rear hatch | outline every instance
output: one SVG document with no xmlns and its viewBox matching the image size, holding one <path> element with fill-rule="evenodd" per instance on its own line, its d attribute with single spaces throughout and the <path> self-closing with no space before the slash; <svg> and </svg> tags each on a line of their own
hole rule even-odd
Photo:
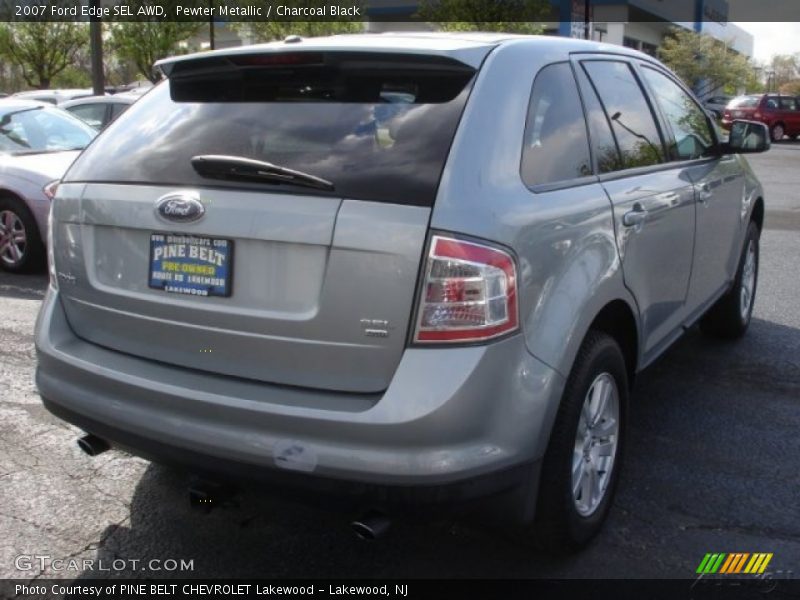
<svg viewBox="0 0 800 600">
<path fill-rule="evenodd" d="M 81 338 L 129 354 L 194 369 L 274 383 L 352 392 L 377 392 L 386 388 L 404 351 L 430 213 L 446 158 L 475 74 L 474 68 L 444 56 L 318 51 L 247 54 L 183 61 L 173 65 L 169 79 L 135 104 L 84 152 L 69 171 L 56 202 L 56 259 L 61 295 L 70 325 Z"/>
</svg>

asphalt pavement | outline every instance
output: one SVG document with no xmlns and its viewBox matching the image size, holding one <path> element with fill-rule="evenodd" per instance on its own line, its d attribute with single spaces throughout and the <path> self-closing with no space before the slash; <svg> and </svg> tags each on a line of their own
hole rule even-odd
<svg viewBox="0 0 800 600">
<path fill-rule="evenodd" d="M 721 343 L 692 330 L 661 359 L 639 377 L 633 398 L 628 451 L 616 501 L 603 533 L 583 553 L 567 558 L 547 557 L 524 548 L 493 531 L 458 522 L 395 524 L 387 537 L 372 543 L 355 538 L 342 514 L 288 503 L 263 492 L 244 492 L 235 498 L 235 504 L 205 515 L 189 509 L 184 475 L 114 450 L 93 459 L 82 454 L 74 443 L 80 432 L 44 411 L 33 384 L 35 361 L 32 330 L 46 283 L 45 276 L 16 276 L 0 273 L 0 532 L 0 578 L 93 577 L 121 576 L 264 577 L 348 577 L 393 578 L 418 577 L 513 577 L 690 578 L 706 552 L 773 552 L 771 569 L 778 576 L 800 572 L 800 328 L 800 143 L 784 143 L 750 160 L 766 187 L 766 227 L 762 237 L 761 272 L 753 322 L 747 337 L 736 343 Z M 80 561 L 100 559 L 108 566 L 114 560 L 127 559 L 122 571 L 90 571 Z M 55 571 L 45 556 L 78 560 L 76 570 Z M 171 560 L 193 561 L 191 571 L 173 571 Z"/>
</svg>

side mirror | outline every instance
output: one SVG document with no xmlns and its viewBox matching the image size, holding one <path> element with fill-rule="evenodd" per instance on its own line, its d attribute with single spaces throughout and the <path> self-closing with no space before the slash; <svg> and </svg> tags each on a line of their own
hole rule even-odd
<svg viewBox="0 0 800 600">
<path fill-rule="evenodd" d="M 728 142 L 722 145 L 725 153 L 759 153 L 769 150 L 771 145 L 770 136 L 768 128 L 764 123 L 754 121 L 734 120 L 731 125 L 730 133 Z"/>
</svg>

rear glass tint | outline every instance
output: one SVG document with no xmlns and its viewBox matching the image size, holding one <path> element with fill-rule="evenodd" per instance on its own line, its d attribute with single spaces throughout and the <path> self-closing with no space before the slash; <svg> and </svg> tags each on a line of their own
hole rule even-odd
<svg viewBox="0 0 800 600">
<path fill-rule="evenodd" d="M 168 80 L 136 103 L 81 155 L 67 175 L 67 180 L 269 189 L 301 193 L 324 193 L 342 197 L 416 205 L 432 205 L 441 173 L 474 77 L 473 68 L 442 57 L 344 53 L 296 53 L 249 55 L 177 63 Z M 264 161 L 299 171 L 333 182 L 335 192 L 323 192 L 287 183 L 251 182 L 203 178 L 191 167 L 191 158 L 198 155 L 226 155 Z"/>
</svg>

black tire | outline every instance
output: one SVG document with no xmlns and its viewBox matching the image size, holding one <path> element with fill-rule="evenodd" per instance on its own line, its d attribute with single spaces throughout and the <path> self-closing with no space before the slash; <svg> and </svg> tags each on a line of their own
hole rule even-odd
<svg viewBox="0 0 800 600">
<path fill-rule="evenodd" d="M 612 504 L 624 452 L 628 397 L 628 377 L 623 353 L 615 340 L 604 332 L 590 331 L 583 343 L 570 373 L 543 461 L 533 531 L 534 545 L 541 550 L 559 553 L 572 552 L 584 546 L 600 531 Z M 595 510 L 587 516 L 580 515 L 572 489 L 572 472 L 579 422 L 586 397 L 592 385 L 602 373 L 611 375 L 616 385 L 619 403 L 619 420 L 616 451 L 605 492 Z"/>
<path fill-rule="evenodd" d="M 770 131 L 771 138 L 773 142 L 780 142 L 785 135 L 785 126 L 781 123 L 777 123 L 773 125 Z"/>
<path fill-rule="evenodd" d="M 25 230 L 26 242 L 20 258 L 12 264 L 6 261 L 4 256 L 0 254 L 0 268 L 13 273 L 31 273 L 44 271 L 46 264 L 46 251 L 35 219 L 25 203 L 16 197 L 4 196 L 0 198 L 0 214 L 8 211 L 14 214 L 18 218 Z"/>
<path fill-rule="evenodd" d="M 757 288 L 759 265 L 759 242 L 760 234 L 757 224 L 750 221 L 741 253 L 734 283 L 730 291 L 717 301 L 701 319 L 700 325 L 703 332 L 724 339 L 736 339 L 742 337 L 746 332 L 750 324 Z M 755 271 L 752 286 L 751 298 L 746 310 L 743 306 L 743 297 L 742 288 L 746 261 L 751 242 L 753 244 L 755 265 Z"/>
</svg>

